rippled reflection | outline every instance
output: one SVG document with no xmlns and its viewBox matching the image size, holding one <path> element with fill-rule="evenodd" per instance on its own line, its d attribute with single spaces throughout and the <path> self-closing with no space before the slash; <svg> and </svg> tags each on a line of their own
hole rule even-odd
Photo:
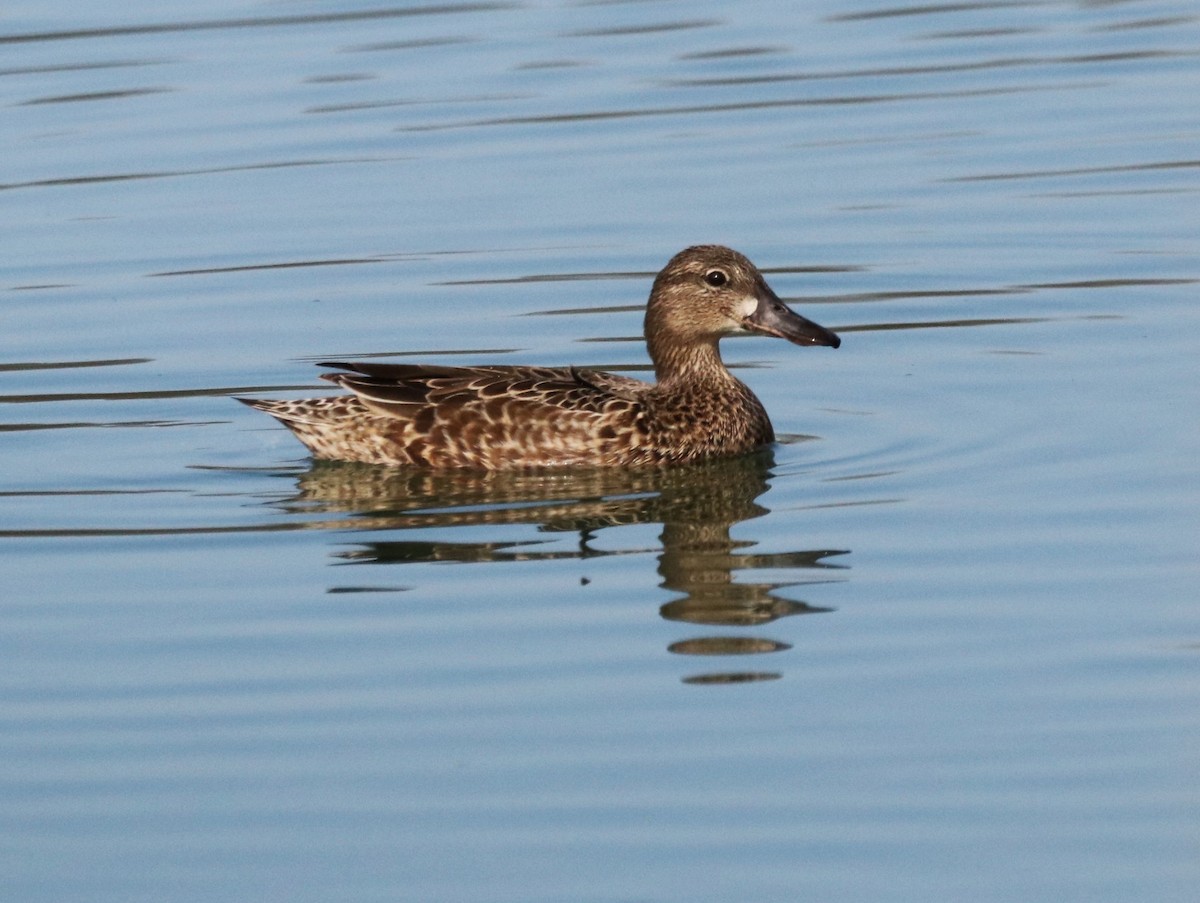
<svg viewBox="0 0 1200 903">
<path fill-rule="evenodd" d="M 830 610 L 779 596 L 778 590 L 806 583 L 827 582 L 830 570 L 844 567 L 825 561 L 843 550 L 811 549 L 756 554 L 754 539 L 733 539 L 732 527 L 768 513 L 759 500 L 769 487 L 773 455 L 763 454 L 661 470 L 595 469 L 509 473 L 421 472 L 338 462 L 317 462 L 298 479 L 298 494 L 276 505 L 308 516 L 349 515 L 357 526 L 370 530 L 398 530 L 526 524 L 542 532 L 578 533 L 577 546 L 565 549 L 559 542 L 543 550 L 541 541 L 413 539 L 371 540 L 334 555 L 346 564 L 399 564 L 417 562 L 485 562 L 597 557 L 645 552 L 641 549 L 599 549 L 594 542 L 597 532 L 610 526 L 661 523 L 660 587 L 681 595 L 659 608 L 663 619 L 725 629 L 722 634 L 679 639 L 668 647 L 672 653 L 701 656 L 759 655 L 788 649 L 788 644 L 735 632 L 761 626 L 782 617 Z M 769 679 L 778 673 L 735 670 L 695 675 L 688 682 L 706 683 Z M 735 579 L 768 570 L 785 575 L 780 579 Z"/>
</svg>

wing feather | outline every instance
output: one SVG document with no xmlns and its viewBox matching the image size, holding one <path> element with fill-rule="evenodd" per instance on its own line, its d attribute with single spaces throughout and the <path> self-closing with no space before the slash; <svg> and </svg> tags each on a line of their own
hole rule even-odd
<svg viewBox="0 0 1200 903">
<path fill-rule="evenodd" d="M 351 391 L 373 412 L 406 420 L 414 420 L 425 407 L 435 407 L 444 412 L 482 405 L 493 411 L 503 407 L 513 416 L 543 416 L 556 410 L 584 416 L 602 413 L 614 402 L 635 402 L 651 386 L 636 379 L 592 370 L 522 366 L 453 367 L 366 362 L 327 362 L 320 365 L 337 368 L 340 372 L 321 374 L 323 378 Z"/>
</svg>

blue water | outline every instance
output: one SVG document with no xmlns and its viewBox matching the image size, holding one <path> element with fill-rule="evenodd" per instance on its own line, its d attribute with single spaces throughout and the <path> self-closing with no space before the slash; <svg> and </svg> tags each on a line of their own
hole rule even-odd
<svg viewBox="0 0 1200 903">
<path fill-rule="evenodd" d="M 584 4 L 144 3 L 103 14 L 56 3 L 10 5 L 0 26 L 0 262 L 0 867 L 7 899 L 27 901 L 650 901 L 1191 901 L 1200 877 L 1200 606 L 1200 305 L 1200 15 L 1186 2 L 883 5 L 661 2 Z M 782 441 L 766 455 L 662 474 L 589 472 L 492 478 L 313 464 L 288 432 L 228 396 L 323 394 L 314 361 L 368 357 L 464 363 L 572 364 L 646 374 L 640 315 L 653 273 L 684 245 L 715 241 L 742 249 L 796 308 L 844 337 L 837 353 L 754 338 L 726 341 L 724 353 L 769 409 Z"/>
</svg>

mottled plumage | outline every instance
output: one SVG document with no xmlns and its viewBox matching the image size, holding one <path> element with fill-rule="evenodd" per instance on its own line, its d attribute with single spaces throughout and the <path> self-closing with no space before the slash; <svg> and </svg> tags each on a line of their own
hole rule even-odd
<svg viewBox="0 0 1200 903">
<path fill-rule="evenodd" d="M 579 465 L 632 466 L 679 463 L 744 453 L 774 441 L 774 430 L 760 401 L 722 363 L 717 343 L 724 335 L 754 333 L 783 337 L 797 344 L 839 346 L 838 336 L 788 310 L 745 256 L 721 246 L 696 246 L 677 254 L 655 278 L 645 316 L 645 335 L 658 382 L 651 384 L 627 377 L 585 369 L 520 366 L 453 367 L 359 362 L 322 364 L 340 371 L 321 376 L 354 394 L 335 397 L 289 401 L 238 399 L 281 420 L 319 458 L 423 467 L 495 469 Z"/>
</svg>

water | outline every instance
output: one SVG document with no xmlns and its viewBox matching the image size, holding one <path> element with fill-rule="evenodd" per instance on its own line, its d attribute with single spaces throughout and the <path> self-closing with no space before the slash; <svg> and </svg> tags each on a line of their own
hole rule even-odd
<svg viewBox="0 0 1200 903">
<path fill-rule="evenodd" d="M 0 525 L 4 665 L 0 668 L 0 864 L 8 897 L 23 900 L 930 900 L 1192 900 L 1197 880 L 1198 611 L 1200 180 L 1200 17 L 1187 2 L 883 5 L 662 3 L 367 5 L 137 3 L 103 15 L 64 4 L 11 5 L 0 33 L 0 101 L 3 107 Z M 726 357 L 766 403 L 783 441 L 766 455 L 678 471 L 480 478 L 313 464 L 288 434 L 228 395 L 317 391 L 313 361 L 373 356 L 641 369 L 640 312 L 653 273 L 679 248 L 708 240 L 745 250 L 797 309 L 844 335 L 837 353 L 757 339 L 726 341 Z"/>
</svg>

